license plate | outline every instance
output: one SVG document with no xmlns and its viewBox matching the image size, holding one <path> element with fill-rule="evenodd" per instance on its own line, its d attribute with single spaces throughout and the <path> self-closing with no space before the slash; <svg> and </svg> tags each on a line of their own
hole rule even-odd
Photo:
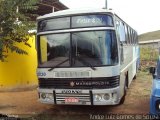
<svg viewBox="0 0 160 120">
<path fill-rule="evenodd" d="M 78 98 L 70 97 L 69 98 L 65 98 L 65 103 L 78 103 L 79 101 L 79 99 Z"/>
</svg>

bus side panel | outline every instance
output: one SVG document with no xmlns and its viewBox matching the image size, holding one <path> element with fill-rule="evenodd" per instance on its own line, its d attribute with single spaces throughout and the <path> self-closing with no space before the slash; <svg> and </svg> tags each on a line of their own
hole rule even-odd
<svg viewBox="0 0 160 120">
<path fill-rule="evenodd" d="M 122 97 L 124 94 L 124 89 L 125 81 L 126 77 L 125 72 L 121 72 L 123 73 L 120 73 L 120 96 Z"/>
<path fill-rule="evenodd" d="M 132 45 L 126 45 L 123 47 L 124 51 L 123 49 L 124 53 L 123 52 L 124 56 L 124 61 L 121 66 L 121 74 L 126 74 L 127 75 L 128 73 L 128 86 L 129 86 L 133 78 L 136 74 L 136 64 L 137 60 L 136 51 L 136 47 Z"/>
</svg>

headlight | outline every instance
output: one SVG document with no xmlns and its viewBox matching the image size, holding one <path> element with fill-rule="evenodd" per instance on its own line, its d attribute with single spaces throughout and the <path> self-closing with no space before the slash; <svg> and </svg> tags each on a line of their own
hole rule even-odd
<svg viewBox="0 0 160 120">
<path fill-rule="evenodd" d="M 110 99 L 110 95 L 108 94 L 104 94 L 103 97 L 104 100 L 109 100 Z"/>
<path fill-rule="evenodd" d="M 54 98 L 52 93 L 48 93 L 47 96 L 48 99 L 53 100 Z"/>
<path fill-rule="evenodd" d="M 156 103 L 156 109 L 159 113 L 160 111 L 160 100 L 157 100 Z"/>
<path fill-rule="evenodd" d="M 54 100 L 53 94 L 51 93 L 40 93 L 40 98 L 42 98 L 44 100 Z"/>
<path fill-rule="evenodd" d="M 110 94 L 106 93 L 107 94 L 94 94 L 94 101 L 107 101 L 111 98 Z"/>
<path fill-rule="evenodd" d="M 41 93 L 40 96 L 42 99 L 46 99 L 46 93 Z"/>
<path fill-rule="evenodd" d="M 94 96 L 94 101 L 101 101 L 102 99 L 102 95 L 101 94 L 97 94 L 95 95 Z"/>
</svg>

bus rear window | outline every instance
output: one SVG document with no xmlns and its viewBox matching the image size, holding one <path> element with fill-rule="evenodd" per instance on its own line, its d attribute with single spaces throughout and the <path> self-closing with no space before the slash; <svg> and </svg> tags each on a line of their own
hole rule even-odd
<svg viewBox="0 0 160 120">
<path fill-rule="evenodd" d="M 107 15 L 87 15 L 83 16 L 78 16 L 72 17 L 72 26 L 73 28 L 80 27 L 90 27 L 94 26 L 92 27 L 105 26 L 103 27 L 109 26 L 113 26 L 113 20 L 111 16 Z"/>
</svg>

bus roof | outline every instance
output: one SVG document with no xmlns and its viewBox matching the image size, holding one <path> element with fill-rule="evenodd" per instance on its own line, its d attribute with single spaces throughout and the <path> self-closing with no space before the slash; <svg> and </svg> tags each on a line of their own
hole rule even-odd
<svg viewBox="0 0 160 120">
<path fill-rule="evenodd" d="M 37 20 L 48 18 L 52 17 L 61 16 L 73 15 L 77 14 L 81 14 L 94 13 L 104 13 L 108 12 L 109 13 L 114 14 L 112 10 L 104 9 L 77 9 L 79 10 L 73 9 L 67 9 L 69 10 L 64 10 L 56 12 L 55 12 L 41 16 L 38 17 Z"/>
</svg>

